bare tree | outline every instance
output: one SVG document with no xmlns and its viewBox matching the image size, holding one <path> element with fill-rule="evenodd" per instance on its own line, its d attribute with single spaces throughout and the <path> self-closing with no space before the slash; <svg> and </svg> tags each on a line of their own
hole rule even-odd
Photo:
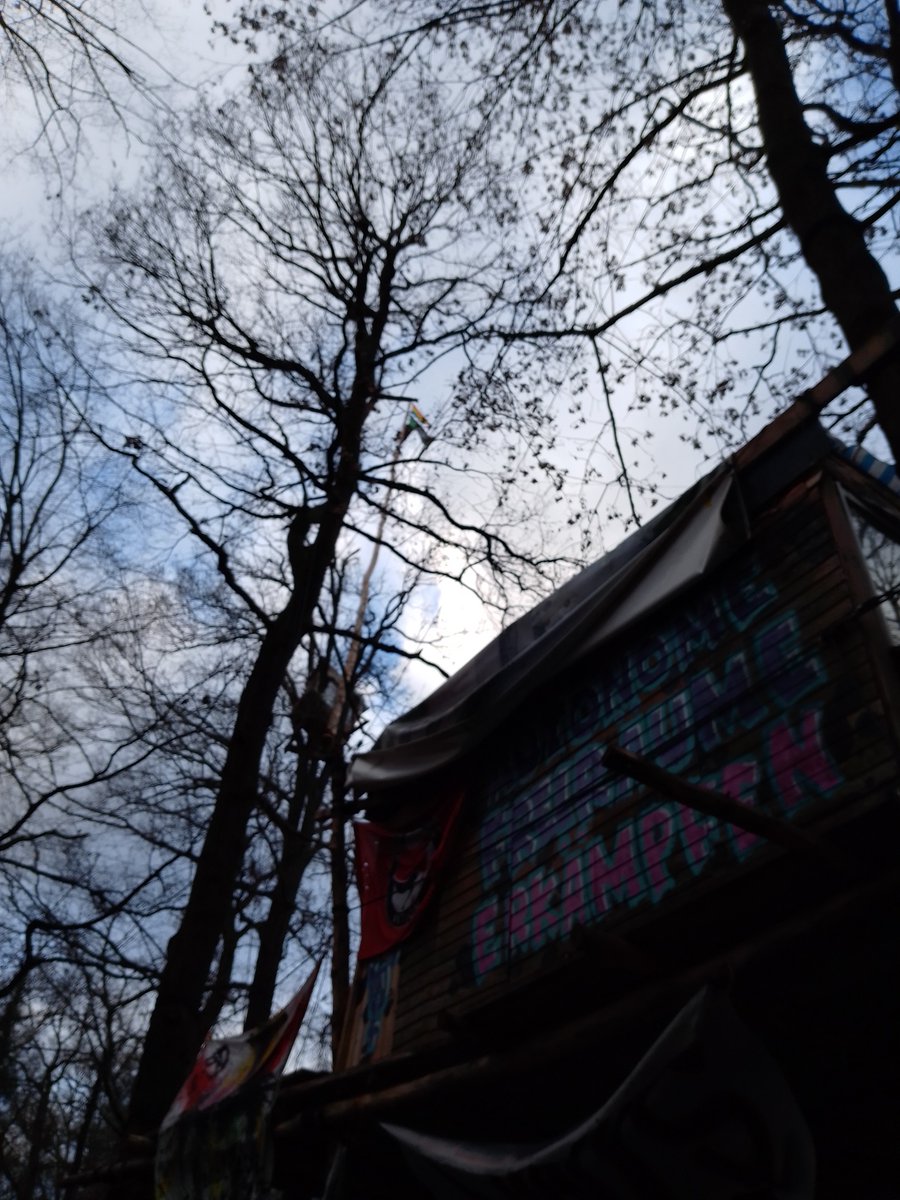
<svg viewBox="0 0 900 1200">
<path fill-rule="evenodd" d="M 109 1069 L 100 1092 L 84 1081 L 91 1070 L 85 1044 L 89 1002 L 77 1021 L 71 984 L 113 992 L 112 1010 L 133 1014 L 156 977 L 156 961 L 148 950 L 170 904 L 161 885 L 190 851 L 189 840 L 176 836 L 178 851 L 133 838 L 127 854 L 122 825 L 109 810 L 124 777 L 174 737 L 160 688 L 152 705 L 136 705 L 123 670 L 104 680 L 93 662 L 110 665 L 118 647 L 143 646 L 143 654 L 153 660 L 165 616 L 124 548 L 133 541 L 138 504 L 123 488 L 127 465 L 108 458 L 88 430 L 99 417 L 101 397 L 78 335 L 78 323 L 39 292 L 24 261 L 6 255 L 0 307 L 0 898 L 0 1052 L 7 1067 L 3 1090 L 4 1170 L 11 1194 L 24 1197 L 58 1195 L 73 1139 L 86 1146 L 97 1114 L 118 1071 Z M 122 1066 L 122 1055 L 110 1042 L 106 1051 Z"/>
<path fill-rule="evenodd" d="M 50 857 L 78 841 L 81 835 L 60 825 L 57 806 L 68 782 L 90 783 L 98 774 L 78 750 L 81 719 L 72 709 L 74 693 L 66 667 L 91 644 L 114 632 L 115 624 L 106 625 L 103 611 L 110 584 L 96 564 L 106 541 L 128 510 L 121 491 L 121 471 L 101 469 L 83 415 L 90 404 L 91 381 L 60 330 L 65 329 L 33 291 L 24 264 L 8 261 L 9 281 L 0 300 L 0 768 L 4 780 L 0 827 L 0 863 L 40 870 L 45 846 Z"/>
<path fill-rule="evenodd" d="M 262 816 L 284 835 L 281 877 L 262 927 L 268 982 L 257 976 L 258 996 L 270 995 L 275 949 L 285 936 L 274 915 L 296 885 L 277 890 L 309 855 L 312 817 L 326 786 L 335 794 L 335 760 L 311 751 L 307 726 L 293 792 L 269 790 L 270 760 L 285 747 L 286 727 L 278 712 L 293 670 L 300 700 L 323 665 L 338 666 L 354 624 L 333 603 L 334 567 L 358 539 L 384 538 L 397 571 L 425 563 L 434 577 L 491 577 L 517 591 L 541 576 L 531 555 L 513 546 L 505 529 L 488 527 L 459 486 L 454 500 L 433 485 L 451 444 L 475 440 L 485 410 L 461 401 L 440 457 L 395 452 L 395 439 L 424 371 L 465 344 L 502 301 L 508 256 L 503 217 L 517 206 L 515 189 L 497 172 L 477 114 L 446 112 L 426 70 L 369 61 L 353 66 L 313 46 L 306 57 L 255 80 L 245 100 L 198 112 L 179 132 L 168 130 L 152 177 L 134 200 L 123 196 L 90 236 L 104 244 L 104 271 L 90 282 L 94 303 L 132 333 L 132 378 L 121 380 L 119 427 L 97 430 L 108 446 L 131 456 L 134 473 L 171 506 L 256 629 L 217 777 L 216 794 L 178 929 L 170 941 L 132 1099 L 131 1121 L 138 1130 L 156 1126 L 186 1072 L 231 969 L 241 880 L 252 873 L 254 821 Z M 535 436 L 522 452 L 540 458 L 546 415 L 535 398 L 518 408 L 510 394 L 492 419 L 505 421 L 512 437 Z M 384 511 L 389 514 L 389 532 L 375 534 Z M 292 840 L 297 853 L 289 870 L 285 856 Z"/>
</svg>

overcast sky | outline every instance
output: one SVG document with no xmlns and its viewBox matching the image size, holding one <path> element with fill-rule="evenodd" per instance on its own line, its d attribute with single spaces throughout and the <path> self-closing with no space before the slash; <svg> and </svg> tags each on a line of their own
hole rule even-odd
<svg viewBox="0 0 900 1200">
<path fill-rule="evenodd" d="M 8 234 L 41 245 L 59 229 L 60 210 L 69 215 L 88 202 L 101 198 L 113 180 L 131 178 L 141 159 L 141 132 L 152 115 L 151 104 L 111 70 L 103 78 L 122 110 L 123 120 L 113 118 L 104 104 L 91 103 L 75 75 L 78 91 L 71 118 L 46 122 L 47 106 L 37 107 L 31 89 L 8 63 L 0 90 L 3 118 L 0 124 L 0 158 L 4 167 L 0 181 L 0 213 Z M 226 83 L 241 73 L 245 52 L 211 33 L 211 19 L 197 0 L 126 0 L 114 5 L 104 5 L 103 0 L 90 0 L 83 8 L 95 12 L 112 11 L 121 39 L 109 39 L 127 63 L 132 65 L 154 94 L 176 109 L 188 103 L 192 88 L 215 81 Z M 64 48 L 44 40 L 42 47 L 52 68 L 64 78 L 72 68 Z M 47 139 L 53 144 L 77 149 L 77 155 L 63 153 L 55 166 Z"/>
<path fill-rule="evenodd" d="M 62 248 L 60 235 L 86 204 L 101 202 L 112 183 L 132 181 L 143 159 L 140 134 L 150 116 L 150 105 L 121 79 L 109 77 L 126 120 L 116 122 L 103 107 L 84 102 L 74 111 L 79 119 L 77 153 L 54 166 L 41 135 L 41 119 L 30 92 L 8 72 L 3 100 L 6 117 L 0 147 L 6 165 L 0 184 L 0 213 L 9 241 L 51 259 Z M 243 50 L 211 34 L 209 17 L 195 0 L 125 0 L 113 10 L 124 37 L 122 56 L 135 63 L 151 88 L 176 111 L 190 102 L 191 87 L 214 84 L 225 87 L 241 81 L 245 62 Z M 422 619 L 441 640 L 440 660 L 447 670 L 456 669 L 500 629 L 499 617 L 485 608 L 474 594 L 447 582 L 423 589 L 417 601 Z M 682 428 L 676 421 L 661 422 L 650 409 L 629 419 L 629 429 L 651 453 L 633 452 L 641 464 L 637 473 L 651 474 L 651 458 L 665 466 L 664 498 L 673 499 L 707 469 L 717 448 L 709 445 L 704 452 L 692 452 L 677 438 Z M 597 553 L 616 545 L 625 531 L 623 524 L 608 519 L 601 485 L 584 485 L 579 479 L 586 457 L 597 454 L 600 430 L 590 425 L 562 433 L 556 461 L 571 462 L 569 490 L 584 513 L 595 513 L 598 531 Z M 437 423 L 449 417 L 450 372 L 447 368 L 444 395 L 440 374 L 434 376 L 428 415 Z M 413 664 L 407 677 L 414 696 L 421 695 L 437 682 L 435 673 Z M 49 126 L 51 136 L 72 138 L 75 125 L 64 120 L 59 127 Z M 65 60 L 57 55 L 52 59 L 64 70 Z M 572 553 L 572 547 L 560 545 L 557 551 Z"/>
</svg>

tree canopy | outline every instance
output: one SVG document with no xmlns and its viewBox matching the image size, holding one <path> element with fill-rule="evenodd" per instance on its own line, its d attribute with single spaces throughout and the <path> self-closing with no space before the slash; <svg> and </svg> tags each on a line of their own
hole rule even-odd
<svg viewBox="0 0 900 1200">
<path fill-rule="evenodd" d="M 656 412 L 687 408 L 721 446 L 744 437 L 761 414 L 767 415 L 846 346 L 853 347 L 895 318 L 897 79 L 897 9 L 881 1 L 729 4 L 723 0 L 529 3 L 520 5 L 440 0 L 430 5 L 398 5 L 394 35 L 410 54 L 426 43 L 465 65 L 473 88 L 485 88 L 494 118 L 510 130 L 514 164 L 535 188 L 533 257 L 542 270 L 522 299 L 527 306 L 511 333 L 540 347 L 547 339 L 581 342 L 597 353 L 620 412 L 646 407 Z M 887 364 L 868 386 L 874 407 L 851 430 L 877 421 L 896 454 L 894 366 Z M 290 43 L 291 31 L 280 28 L 281 47 Z M 536 300 L 552 301 L 549 314 Z"/>
</svg>

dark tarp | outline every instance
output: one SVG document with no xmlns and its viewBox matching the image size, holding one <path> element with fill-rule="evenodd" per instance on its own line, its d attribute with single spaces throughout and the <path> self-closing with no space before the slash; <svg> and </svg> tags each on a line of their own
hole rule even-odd
<svg viewBox="0 0 900 1200">
<path fill-rule="evenodd" d="M 723 552 L 735 546 L 735 536 L 722 520 L 722 509 L 733 484 L 730 468 L 722 466 L 600 560 L 585 569 L 509 627 L 419 705 L 385 729 L 373 750 L 355 759 L 349 776 L 353 787 L 370 792 L 399 787 L 444 768 L 479 743 L 530 692 L 704 574 Z"/>
<path fill-rule="evenodd" d="M 444 1139 L 388 1124 L 383 1128 L 401 1144 L 412 1169 L 436 1200 L 501 1200 L 504 1196 L 524 1200 L 636 1200 L 637 1196 L 661 1200 L 812 1200 L 815 1188 L 815 1157 L 810 1133 L 782 1073 L 758 1039 L 744 1025 L 721 990 L 705 988 L 686 1005 L 607 1103 L 570 1132 L 542 1144 L 498 1145 Z M 544 1103 L 536 1080 L 534 1103 Z"/>
<path fill-rule="evenodd" d="M 397 790 L 449 767 L 485 739 L 527 696 L 701 578 L 747 538 L 747 518 L 762 510 L 784 488 L 835 452 L 880 479 L 884 479 L 825 433 L 816 419 L 809 419 L 772 442 L 764 432 L 728 462 L 721 465 L 600 560 L 586 568 L 509 627 L 420 704 L 387 727 L 372 750 L 355 759 L 349 780 L 356 789 L 370 794 Z"/>
</svg>

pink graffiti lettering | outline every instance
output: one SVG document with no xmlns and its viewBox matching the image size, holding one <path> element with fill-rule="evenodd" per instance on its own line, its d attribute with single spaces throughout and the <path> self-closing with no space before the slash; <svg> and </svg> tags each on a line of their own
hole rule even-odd
<svg viewBox="0 0 900 1200">
<path fill-rule="evenodd" d="M 633 905 L 640 900 L 643 889 L 643 881 L 635 853 L 633 824 L 627 821 L 617 829 L 612 854 L 607 853 L 602 836 L 598 835 L 596 842 L 587 849 L 587 865 L 591 895 L 596 913 L 601 916 L 623 901 Z"/>
<path fill-rule="evenodd" d="M 815 710 L 804 713 L 799 736 L 787 720 L 780 721 L 771 729 L 769 739 L 769 760 L 775 786 L 783 806 L 788 813 L 793 813 L 809 799 L 809 787 L 803 787 L 802 780 L 820 794 L 826 794 L 840 783 L 841 779 L 829 759 L 822 744 L 819 713 Z"/>
<path fill-rule="evenodd" d="M 674 880 L 666 864 L 672 847 L 677 826 L 672 806 L 664 805 L 645 813 L 639 818 L 638 823 L 641 857 L 646 878 L 650 888 L 650 899 L 654 904 L 674 886 Z"/>
<path fill-rule="evenodd" d="M 719 841 L 720 825 L 717 819 L 687 807 L 683 806 L 680 813 L 680 833 L 682 848 L 687 865 L 692 874 L 696 876 L 701 873 Z"/>
<path fill-rule="evenodd" d="M 756 803 L 755 791 L 759 777 L 758 765 L 753 761 L 730 763 L 723 771 L 721 790 L 737 802 L 749 808 L 755 807 Z M 766 842 L 762 837 L 733 825 L 728 825 L 728 837 L 733 852 L 737 860 L 741 861 Z"/>
<path fill-rule="evenodd" d="M 718 862 L 727 871 L 727 858 L 741 863 L 767 843 L 762 837 L 679 804 L 662 803 L 635 810 L 615 827 L 596 828 L 605 807 L 634 791 L 635 781 L 610 776 L 592 756 L 581 753 L 564 767 L 565 785 L 553 794 L 561 801 L 552 808 L 539 786 L 531 791 L 536 808 L 526 814 L 523 800 L 520 813 L 547 826 L 532 841 L 521 865 L 528 871 L 507 889 L 501 886 L 500 870 L 485 868 L 483 878 L 493 880 L 496 890 L 476 911 L 472 919 L 472 972 L 477 985 L 506 962 L 508 954 L 533 954 L 550 941 L 570 936 L 574 927 L 601 920 L 617 909 L 660 903 L 688 873 L 695 878 Z M 763 770 L 777 801 L 789 817 L 841 785 L 842 779 L 824 745 L 821 712 L 810 709 L 791 718 L 783 717 L 757 732 L 764 757 L 729 762 L 702 782 L 750 809 L 759 805 Z M 534 846 L 552 843 L 555 851 L 544 865 L 534 865 Z M 502 854 L 509 852 L 505 838 Z"/>
<path fill-rule="evenodd" d="M 529 889 L 527 885 L 520 884 L 514 886 L 510 894 L 509 915 L 510 948 L 526 949 L 530 934 L 529 911 Z"/>
<path fill-rule="evenodd" d="M 559 917 L 557 906 L 559 901 L 558 880 L 552 872 L 545 875 L 539 870 L 533 873 L 530 897 L 531 901 L 531 935 L 536 947 L 540 945 L 553 936 Z"/>
<path fill-rule="evenodd" d="M 585 893 L 584 873 L 580 856 L 576 856 L 566 862 L 563 868 L 562 923 L 564 933 L 567 937 L 576 925 L 586 923 L 589 917 L 588 908 L 588 899 Z"/>
<path fill-rule="evenodd" d="M 497 932 L 497 925 L 499 914 L 498 900 L 494 897 L 476 911 L 473 924 L 473 961 L 475 973 L 479 981 L 499 965 L 501 960 L 501 940 Z"/>
</svg>

